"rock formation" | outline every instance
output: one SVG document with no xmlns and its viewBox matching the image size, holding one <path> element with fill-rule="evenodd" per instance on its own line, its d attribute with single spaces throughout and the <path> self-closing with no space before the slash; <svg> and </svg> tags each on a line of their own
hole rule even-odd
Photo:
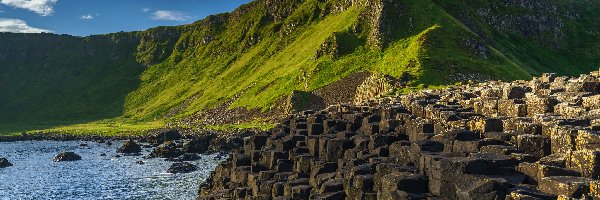
<svg viewBox="0 0 600 200">
<path fill-rule="evenodd" d="M 372 100 L 357 106 L 348 104 L 332 106 L 320 111 L 307 111 L 289 116 L 272 130 L 246 138 L 243 146 L 233 152 L 229 159 L 216 168 L 207 182 L 199 191 L 199 199 L 436 199 L 536 199 L 599 198 L 600 158 L 600 77 L 596 72 L 578 77 L 561 77 L 550 73 L 529 81 L 500 82 L 496 81 L 452 87 L 440 90 L 426 90 L 407 95 Z"/>
<path fill-rule="evenodd" d="M 119 153 L 129 154 L 133 154 L 140 153 L 142 149 L 138 144 L 131 140 L 130 140 L 126 142 L 116 151 Z"/>
<path fill-rule="evenodd" d="M 13 164 L 8 161 L 8 159 L 4 158 L 0 158 L 0 168 L 4 168 L 12 166 Z"/>
<path fill-rule="evenodd" d="M 54 163 L 55 162 L 73 161 L 76 161 L 81 160 L 81 156 L 78 155 L 73 152 L 62 152 L 58 154 L 53 158 Z"/>
<path fill-rule="evenodd" d="M 167 171 L 167 173 L 188 173 L 197 170 L 197 166 L 194 165 L 190 163 L 184 162 L 178 162 L 180 163 L 175 163 L 171 165 L 171 166 Z"/>
</svg>

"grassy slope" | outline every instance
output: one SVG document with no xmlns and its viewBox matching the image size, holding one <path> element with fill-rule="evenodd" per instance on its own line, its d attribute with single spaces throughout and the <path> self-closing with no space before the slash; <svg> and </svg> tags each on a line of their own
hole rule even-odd
<svg viewBox="0 0 600 200">
<path fill-rule="evenodd" d="M 407 24 L 410 17 L 414 18 L 415 28 L 411 31 L 401 31 L 393 37 L 398 38 L 383 50 L 375 50 L 359 47 L 353 52 L 338 58 L 328 56 L 314 59 L 314 55 L 323 43 L 336 32 L 347 32 L 357 20 L 363 8 L 355 7 L 341 13 L 321 19 L 312 20 L 304 27 L 297 28 L 296 35 L 288 36 L 295 39 L 287 44 L 280 35 L 270 35 L 261 42 L 242 53 L 225 54 L 217 59 L 206 57 L 197 57 L 187 58 L 178 63 L 167 62 L 154 66 L 145 72 L 141 89 L 128 96 L 130 108 L 125 116 L 133 118 L 154 118 L 179 105 L 188 98 L 196 99 L 179 116 L 186 116 L 240 95 L 232 106 L 268 109 L 274 102 L 295 90 L 313 90 L 326 85 L 354 72 L 365 70 L 381 72 L 399 77 L 406 72 L 418 77 L 420 81 L 426 83 L 443 84 L 438 77 L 430 74 L 438 74 L 432 66 L 444 62 L 452 62 L 462 65 L 460 69 L 479 72 L 509 79 L 525 78 L 530 77 L 524 70 L 510 62 L 499 53 L 493 54 L 489 60 L 478 59 L 465 50 L 461 50 L 454 41 L 462 35 L 474 37 L 465 27 L 445 13 L 443 9 L 429 1 L 408 1 L 409 13 L 404 16 L 399 23 Z M 295 16 L 306 17 L 306 13 L 319 4 L 314 1 L 305 1 L 287 20 L 293 20 Z M 206 59 L 215 61 L 206 65 Z M 413 16 L 425 16 L 420 19 Z M 509 71 L 517 73 L 505 73 Z"/>
<path fill-rule="evenodd" d="M 233 13 L 211 16 L 205 20 L 177 28 L 182 33 L 170 34 L 170 29 L 159 29 L 157 37 L 145 37 L 137 47 L 136 57 L 138 62 L 149 65 L 140 76 L 139 86 L 118 104 L 124 115 L 118 119 L 56 129 L 62 131 L 86 130 L 84 132 L 106 131 L 112 127 L 115 131 L 138 130 L 160 126 L 171 117 L 179 118 L 188 116 L 236 97 L 233 106 L 268 109 L 279 99 L 295 90 L 313 91 L 357 71 L 376 71 L 398 77 L 408 74 L 414 78 L 414 85 L 422 83 L 438 85 L 452 83 L 455 74 L 479 75 L 510 80 L 515 79 L 525 79 L 540 73 L 550 71 L 566 74 L 577 74 L 592 70 L 600 64 L 598 32 L 599 23 L 594 14 L 598 9 L 598 4 L 588 5 L 584 2 L 566 1 L 555 1 L 567 5 L 564 9 L 579 10 L 581 14 L 577 22 L 565 20 L 564 39 L 558 48 L 551 48 L 514 33 L 500 33 L 477 17 L 477 8 L 488 7 L 498 2 L 483 0 L 473 1 L 409 0 L 401 1 L 406 11 L 391 22 L 393 27 L 390 43 L 380 50 L 365 46 L 366 32 L 353 33 L 353 29 L 365 8 L 356 6 L 340 13 L 322 15 L 331 2 L 286 0 L 278 2 L 281 6 L 276 10 L 257 2 L 244 6 Z M 340 41 L 351 49 L 339 57 L 326 56 L 315 58 L 316 51 L 333 35 L 342 35 Z M 488 51 L 485 59 L 463 44 L 466 40 L 480 41 L 485 40 L 484 46 Z M 537 14 L 517 8 L 497 6 L 496 12 L 508 15 Z M 471 22 L 467 27 L 464 21 L 464 15 L 470 16 Z M 174 109 L 181 110 L 174 115 L 164 116 Z M 110 124 L 122 124 L 120 129 Z M 101 107 L 113 107 L 97 103 Z"/>
</svg>

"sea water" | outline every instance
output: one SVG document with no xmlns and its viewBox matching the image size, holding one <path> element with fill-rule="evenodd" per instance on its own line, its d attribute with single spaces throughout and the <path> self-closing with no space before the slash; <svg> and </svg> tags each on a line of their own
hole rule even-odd
<svg viewBox="0 0 600 200">
<path fill-rule="evenodd" d="M 144 149 L 141 156 L 126 156 L 118 157 L 116 150 L 123 142 L 116 142 L 112 144 L 75 141 L 64 142 L 50 141 L 26 141 L 16 142 L 0 143 L 0 156 L 8 159 L 14 165 L 7 168 L 0 168 L 0 199 L 58 199 L 62 200 L 71 199 L 195 199 L 201 182 L 205 181 L 220 161 L 218 155 L 202 155 L 200 160 L 191 162 L 199 167 L 195 172 L 184 174 L 170 174 L 165 172 L 172 163 L 161 159 L 144 159 L 143 156 L 148 155 L 151 149 Z M 65 162 L 52 162 L 53 156 L 64 151 L 74 152 L 82 157 L 81 161 Z M 145 164 L 136 164 L 140 159 Z"/>
</svg>

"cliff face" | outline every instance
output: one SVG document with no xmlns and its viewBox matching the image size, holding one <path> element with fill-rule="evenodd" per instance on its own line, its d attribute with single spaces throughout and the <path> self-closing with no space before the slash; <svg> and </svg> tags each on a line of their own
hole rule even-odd
<svg viewBox="0 0 600 200">
<path fill-rule="evenodd" d="M 401 80 L 406 84 L 446 84 L 458 81 L 500 79 L 523 79 L 548 71 L 569 75 L 593 71 L 600 63 L 600 23 L 596 16 L 600 8 L 599 3 L 592 1 L 565 1 L 455 0 L 451 1 L 423 0 L 257 0 L 228 13 L 215 15 L 189 25 L 174 27 L 160 27 L 141 32 L 119 33 L 81 38 L 48 34 L 0 34 L 0 101 L 0 120 L 12 119 L 37 121 L 56 120 L 69 120 L 83 118 L 95 119 L 120 116 L 147 120 L 167 117 L 185 118 L 207 109 L 225 105 L 268 112 L 284 107 L 281 103 L 296 91 L 322 94 L 323 88 L 358 72 L 366 71 L 380 73 Z"/>
</svg>

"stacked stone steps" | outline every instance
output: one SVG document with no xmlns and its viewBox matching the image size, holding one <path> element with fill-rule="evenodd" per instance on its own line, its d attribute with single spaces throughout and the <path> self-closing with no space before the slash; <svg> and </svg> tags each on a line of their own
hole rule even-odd
<svg viewBox="0 0 600 200">
<path fill-rule="evenodd" d="M 600 77 L 589 75 L 577 77 L 559 77 L 552 73 L 530 81 L 490 82 L 422 92 L 390 98 L 372 100 L 361 105 L 336 105 L 320 111 L 307 111 L 290 116 L 274 128 L 245 139 L 244 146 L 233 152 L 231 158 L 217 167 L 206 184 L 200 189 L 199 199 L 515 199 L 600 198 L 598 188 L 600 184 L 600 136 L 599 103 Z"/>
</svg>

